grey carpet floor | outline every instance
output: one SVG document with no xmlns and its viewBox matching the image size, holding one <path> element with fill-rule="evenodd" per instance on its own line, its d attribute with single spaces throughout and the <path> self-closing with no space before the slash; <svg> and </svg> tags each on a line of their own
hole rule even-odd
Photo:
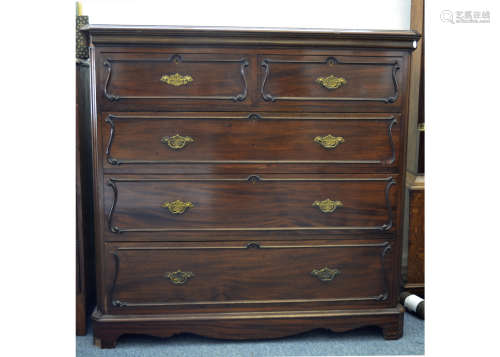
<svg viewBox="0 0 500 357">
<path fill-rule="evenodd" d="M 227 357 L 294 356 L 380 355 L 424 355 L 424 321 L 406 312 L 404 319 L 404 335 L 400 340 L 388 341 L 384 340 L 379 329 L 370 327 L 342 333 L 334 333 L 323 330 L 317 330 L 291 337 L 269 340 L 237 341 L 227 341 L 211 339 L 188 334 L 184 334 L 165 339 L 139 335 L 125 335 L 120 338 L 115 349 L 102 350 L 93 345 L 92 332 L 90 328 L 86 336 L 76 338 L 77 357 L 95 356 L 124 357 L 158 357 L 162 356 L 175 357 Z"/>
</svg>

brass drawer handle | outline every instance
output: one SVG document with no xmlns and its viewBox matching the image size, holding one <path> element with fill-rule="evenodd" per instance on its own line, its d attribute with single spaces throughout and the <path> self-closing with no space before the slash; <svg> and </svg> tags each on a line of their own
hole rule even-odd
<svg viewBox="0 0 500 357">
<path fill-rule="evenodd" d="M 326 199 L 322 201 L 314 201 L 313 203 L 313 207 L 317 207 L 324 213 L 329 213 L 333 212 L 339 207 L 343 207 L 343 205 L 342 201 L 336 201 L 334 200 Z"/>
<path fill-rule="evenodd" d="M 169 279 L 173 284 L 178 285 L 182 285 L 186 283 L 188 279 L 189 279 L 195 276 L 194 273 L 190 272 L 184 272 L 180 270 L 178 270 L 174 272 L 169 272 L 165 273 L 165 277 Z"/>
<path fill-rule="evenodd" d="M 314 142 L 318 143 L 320 145 L 324 148 L 329 149 L 333 149 L 345 141 L 343 137 L 336 137 L 330 134 L 327 135 L 322 137 L 323 136 L 317 136 L 314 138 Z"/>
<path fill-rule="evenodd" d="M 174 200 L 176 201 L 168 202 L 169 201 L 165 202 L 161 205 L 161 207 L 166 208 L 168 208 L 169 212 L 173 214 L 178 215 L 182 214 L 189 208 L 195 207 L 194 206 L 194 204 L 190 202 L 189 201 L 185 202 L 178 200 Z"/>
<path fill-rule="evenodd" d="M 176 74 L 164 75 L 159 80 L 167 84 L 177 87 L 184 85 L 186 85 L 194 80 L 192 76 L 188 75 L 182 75 L 178 73 L 174 73 Z"/>
<path fill-rule="evenodd" d="M 336 269 L 331 269 L 327 267 L 323 267 L 325 268 L 319 269 L 320 270 L 314 269 L 311 273 L 311 275 L 317 278 L 321 281 L 324 282 L 328 282 L 333 280 L 336 275 L 340 274 L 340 270 Z"/>
<path fill-rule="evenodd" d="M 316 79 L 316 82 L 320 84 L 326 88 L 330 90 L 332 89 L 336 89 L 347 83 L 346 79 L 345 79 L 341 77 L 336 77 L 333 74 L 325 77 L 320 77 Z"/>
<path fill-rule="evenodd" d="M 161 142 L 168 145 L 171 149 L 175 150 L 179 150 L 183 148 L 190 143 L 194 142 L 193 138 L 189 136 L 181 136 L 177 134 L 173 136 L 166 136 L 162 138 L 161 137 Z"/>
</svg>

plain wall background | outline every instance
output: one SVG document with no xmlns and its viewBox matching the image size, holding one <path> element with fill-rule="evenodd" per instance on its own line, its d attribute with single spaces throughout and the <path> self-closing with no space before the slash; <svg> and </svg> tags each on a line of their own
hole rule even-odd
<svg viewBox="0 0 500 357">
<path fill-rule="evenodd" d="M 276 27 L 328 28 L 359 29 L 387 29 L 408 30 L 410 26 L 410 14 L 411 0 L 351 0 L 347 1 L 325 0 L 289 1 L 279 0 L 208 0 L 204 1 L 182 0 L 167 0 L 163 1 L 145 0 L 81 0 L 82 8 L 82 15 L 88 15 L 91 24 L 163 25 L 220 26 Z"/>
</svg>

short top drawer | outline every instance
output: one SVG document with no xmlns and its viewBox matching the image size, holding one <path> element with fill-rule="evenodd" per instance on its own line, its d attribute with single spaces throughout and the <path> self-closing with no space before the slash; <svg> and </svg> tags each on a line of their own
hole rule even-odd
<svg viewBox="0 0 500 357">
<path fill-rule="evenodd" d="M 403 76 L 401 71 L 404 58 L 391 57 L 335 56 L 331 55 L 315 56 L 283 56 L 261 55 L 258 60 L 261 65 L 261 72 L 260 99 L 269 107 L 295 105 L 332 108 L 353 104 L 360 107 L 357 111 L 362 111 L 362 107 L 383 107 L 387 109 L 401 106 Z"/>
<path fill-rule="evenodd" d="M 401 112 L 406 89 L 408 56 L 404 54 L 364 52 L 358 51 L 327 51 L 322 55 L 315 55 L 313 50 L 295 54 L 289 51 L 282 55 L 262 53 L 262 49 L 245 49 L 211 48 L 202 53 L 195 49 L 191 51 L 187 49 L 172 49 L 139 52 L 135 49 L 129 52 L 120 50 L 98 52 L 96 60 L 98 104 L 100 111 L 164 111 L 217 110 L 244 111 L 376 112 Z"/>
<path fill-rule="evenodd" d="M 172 104 L 176 102 L 192 103 L 196 101 L 216 102 L 221 101 L 231 103 L 246 102 L 248 98 L 247 69 L 249 63 L 248 56 L 242 55 L 218 54 L 201 54 L 156 53 L 151 54 L 109 54 L 103 54 L 97 64 L 100 70 L 101 76 L 100 81 L 103 106 L 111 106 L 111 103 L 140 106 L 155 106 L 155 103 Z"/>
</svg>

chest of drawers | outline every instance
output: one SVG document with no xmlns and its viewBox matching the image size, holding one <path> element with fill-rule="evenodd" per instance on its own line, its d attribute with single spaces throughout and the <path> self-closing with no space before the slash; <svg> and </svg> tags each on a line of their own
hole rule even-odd
<svg viewBox="0 0 500 357">
<path fill-rule="evenodd" d="M 342 331 L 368 325 L 380 326 L 387 340 L 401 337 L 403 310 L 398 303 L 400 275 L 402 214 L 408 92 L 409 55 L 418 37 L 414 32 L 397 31 L 371 32 L 154 27 L 89 26 L 86 30 L 91 42 L 93 167 L 97 266 L 97 307 L 93 315 L 95 342 L 102 347 L 113 347 L 120 335 L 134 333 L 167 337 L 184 332 L 225 339 L 274 338 L 320 328 Z"/>
</svg>

